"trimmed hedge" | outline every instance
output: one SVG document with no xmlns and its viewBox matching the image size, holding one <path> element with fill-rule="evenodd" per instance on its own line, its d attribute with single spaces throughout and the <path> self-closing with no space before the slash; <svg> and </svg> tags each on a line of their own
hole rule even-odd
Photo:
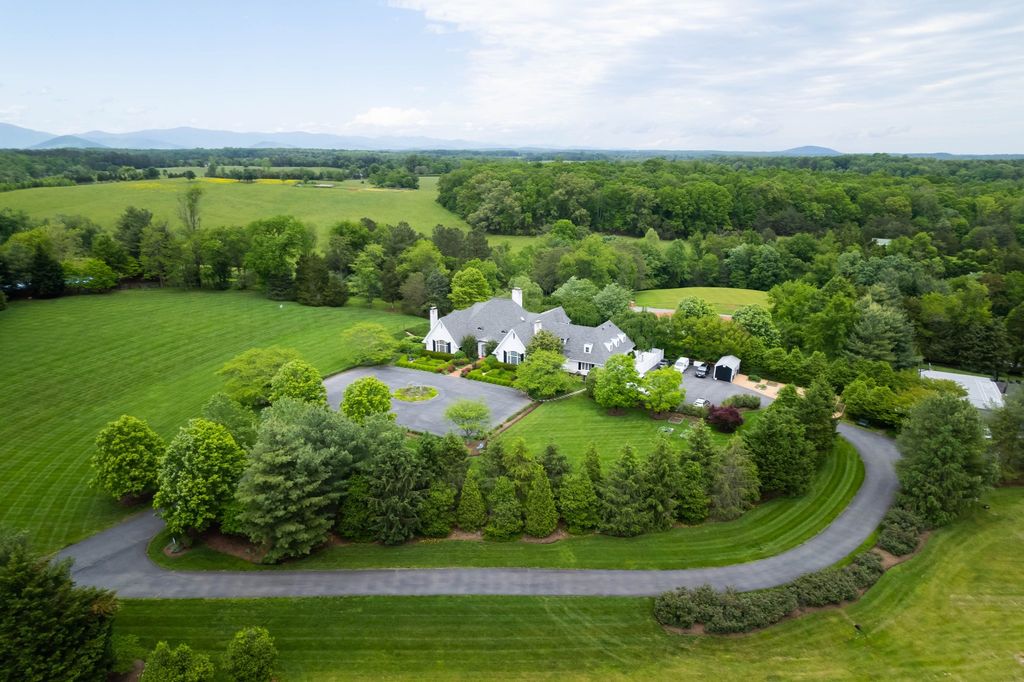
<svg viewBox="0 0 1024 682">
<path fill-rule="evenodd" d="M 452 373 L 455 369 L 454 363 L 450 363 L 441 365 L 429 364 L 421 362 L 410 362 L 399 358 L 395 363 L 396 366 L 434 373 Z"/>
<path fill-rule="evenodd" d="M 436 359 L 451 360 L 455 358 L 455 354 L 433 351 L 426 350 L 424 349 L 421 354 L 423 356 L 432 358 Z"/>
<path fill-rule="evenodd" d="M 688 403 L 684 403 L 679 405 L 676 411 L 684 415 L 703 419 L 707 418 L 710 410 L 709 407 L 698 407 Z"/>
<path fill-rule="evenodd" d="M 910 511 L 899 507 L 892 507 L 881 522 L 878 544 L 884 550 L 896 556 L 902 556 L 912 553 L 918 546 L 921 532 L 924 528 L 924 523 L 917 515 Z"/>
<path fill-rule="evenodd" d="M 849 565 L 839 568 L 829 568 L 809 574 L 783 586 L 750 592 L 737 592 L 732 587 L 718 593 L 709 584 L 694 589 L 682 588 L 661 594 L 655 601 L 654 616 L 663 625 L 686 628 L 702 623 L 707 633 L 722 634 L 744 632 L 773 625 L 800 607 L 817 607 L 837 604 L 857 598 L 859 590 L 868 588 L 880 578 L 883 572 L 881 557 L 873 552 L 867 552 L 857 556 Z"/>
<path fill-rule="evenodd" d="M 485 374 L 482 370 L 476 369 L 478 370 L 473 370 L 466 374 L 466 378 L 487 383 L 509 387 L 513 387 L 513 381 L 506 379 L 497 377 L 493 377 L 488 374 Z"/>
<path fill-rule="evenodd" d="M 721 406 L 733 407 L 739 409 L 759 409 L 761 406 L 761 397 L 751 394 L 736 394 L 724 399 Z"/>
</svg>

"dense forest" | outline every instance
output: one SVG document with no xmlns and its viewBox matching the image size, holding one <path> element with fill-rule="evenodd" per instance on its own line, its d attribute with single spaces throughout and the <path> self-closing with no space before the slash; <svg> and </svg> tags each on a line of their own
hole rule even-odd
<svg viewBox="0 0 1024 682">
<path fill-rule="evenodd" d="M 594 325 L 611 318 L 642 348 L 663 347 L 669 356 L 683 355 L 713 361 L 725 353 L 740 356 L 748 372 L 802 385 L 823 374 L 845 397 L 848 411 L 884 423 L 895 423 L 936 386 L 920 380 L 914 370 L 924 361 L 993 374 L 1019 373 L 1024 363 L 1024 197 L 1021 190 L 1023 163 L 863 157 L 818 159 L 733 159 L 719 162 L 467 163 L 440 178 L 440 201 L 468 218 L 471 231 L 438 225 L 428 237 L 403 224 L 339 221 L 319 245 L 309 227 L 289 216 L 268 217 L 245 226 L 202 225 L 202 186 L 188 185 L 180 200 L 180 226 L 157 222 L 144 207 L 128 207 L 115 225 L 100 225 L 80 216 L 59 216 L 41 223 L 11 210 L 0 211 L 0 282 L 8 296 L 45 296 L 109 290 L 120 281 L 142 278 L 176 287 L 261 288 L 268 296 L 313 305 L 344 305 L 352 295 L 362 303 L 383 300 L 410 313 L 423 314 L 432 304 L 445 311 L 522 286 L 528 309 L 538 311 L 560 304 L 576 323 Z M 733 286 L 768 291 L 770 307 L 745 306 L 728 322 L 700 301 L 684 301 L 674 317 L 660 318 L 628 309 L 633 291 L 687 286 Z M 514 228 L 540 234 L 520 251 L 488 245 L 487 231 L 508 231 L 507 217 L 518 216 Z M 628 220 L 629 239 L 606 233 Z"/>
</svg>

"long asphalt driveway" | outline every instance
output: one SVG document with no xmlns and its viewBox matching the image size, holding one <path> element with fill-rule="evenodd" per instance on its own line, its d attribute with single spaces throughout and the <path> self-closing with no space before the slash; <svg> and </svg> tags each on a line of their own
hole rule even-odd
<svg viewBox="0 0 1024 682">
<path fill-rule="evenodd" d="M 314 571 L 186 572 L 167 571 L 150 562 L 146 554 L 147 543 L 164 525 L 149 511 L 64 550 L 58 556 L 75 558 L 73 574 L 77 583 L 113 589 L 125 598 L 210 598 L 369 595 L 518 595 L 650 596 L 680 586 L 696 586 L 706 583 L 721 589 L 732 586 L 740 590 L 768 588 L 831 565 L 855 551 L 877 527 L 893 498 L 898 485 L 893 466 L 899 455 L 891 439 L 842 423 L 838 432 L 852 443 L 865 463 L 865 480 L 848 507 L 825 530 L 799 546 L 775 556 L 752 562 L 720 567 L 678 570 L 596 570 L 500 568 L 460 569 L 393 569 Z"/>
<path fill-rule="evenodd" d="M 406 402 L 392 398 L 392 410 L 395 414 L 397 423 L 412 430 L 443 435 L 456 428 L 444 415 L 445 410 L 454 402 L 462 399 L 481 400 L 487 404 L 491 412 L 491 428 L 496 427 L 531 403 L 526 395 L 512 388 L 418 370 L 391 366 L 352 369 L 329 377 L 324 381 L 328 394 L 328 404 L 336 410 L 342 400 L 345 389 L 356 380 L 369 376 L 377 378 L 394 390 L 411 386 L 430 386 L 438 390 L 438 396 L 426 401 Z"/>
</svg>

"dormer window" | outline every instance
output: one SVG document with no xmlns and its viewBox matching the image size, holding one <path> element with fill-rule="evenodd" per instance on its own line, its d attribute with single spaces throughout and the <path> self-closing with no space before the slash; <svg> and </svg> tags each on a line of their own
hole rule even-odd
<svg viewBox="0 0 1024 682">
<path fill-rule="evenodd" d="M 584 344 L 583 351 L 588 354 L 592 352 L 592 344 Z"/>
</svg>

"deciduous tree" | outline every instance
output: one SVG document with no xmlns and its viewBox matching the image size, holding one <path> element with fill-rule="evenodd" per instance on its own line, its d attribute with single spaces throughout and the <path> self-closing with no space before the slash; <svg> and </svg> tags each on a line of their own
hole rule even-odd
<svg viewBox="0 0 1024 682">
<path fill-rule="evenodd" d="M 487 405 L 483 401 L 463 399 L 454 402 L 445 410 L 445 417 L 458 427 L 465 438 L 472 438 L 479 437 L 487 431 L 490 421 L 490 411 Z"/>
<path fill-rule="evenodd" d="M 227 671 L 235 682 L 268 682 L 272 679 L 278 656 L 278 652 L 273 639 L 266 628 L 257 626 L 245 628 L 237 632 L 228 646 L 225 659 Z"/>
<path fill-rule="evenodd" d="M 393 335 L 385 329 L 382 325 L 374 323 L 361 323 L 348 328 L 342 335 L 341 339 L 343 347 L 357 365 L 366 366 L 385 364 L 391 361 L 398 349 L 398 344 Z"/>
<path fill-rule="evenodd" d="M 156 487 L 159 463 L 166 449 L 165 442 L 142 420 L 129 415 L 123 415 L 118 419 L 109 423 L 97 436 L 95 443 L 98 450 L 92 459 L 92 466 L 95 474 L 93 482 L 117 499 L 140 496 L 152 493 Z"/>
<path fill-rule="evenodd" d="M 451 292 L 449 296 L 452 306 L 456 309 L 466 308 L 477 302 L 485 301 L 491 298 L 493 292 L 485 277 L 477 268 L 468 267 L 454 274 L 451 283 Z"/>
<path fill-rule="evenodd" d="M 250 408 L 259 409 L 270 404 L 270 398 L 273 380 L 282 366 L 292 361 L 301 359 L 296 350 L 277 346 L 273 346 L 266 348 L 253 348 L 243 352 L 222 366 L 218 372 L 226 381 L 225 389 L 229 397 Z"/>
<path fill-rule="evenodd" d="M 560 353 L 548 350 L 537 350 L 532 353 L 528 352 L 525 361 L 519 365 L 514 386 L 518 389 L 528 393 L 531 397 L 541 399 L 550 398 L 570 390 L 576 383 L 570 375 L 565 372 L 563 366 L 565 359 Z"/>
<path fill-rule="evenodd" d="M 639 391 L 640 379 L 631 357 L 626 355 L 613 355 L 608 359 L 597 380 L 594 393 L 594 398 L 598 405 L 612 411 L 619 411 L 624 408 L 633 407 L 638 404 L 640 395 Z"/>
<path fill-rule="evenodd" d="M 349 418 L 358 423 L 362 423 L 369 417 L 373 415 L 388 415 L 393 418 L 390 412 L 391 406 L 391 393 L 388 386 L 375 377 L 369 376 L 357 380 L 346 388 L 341 405 L 341 412 Z"/>
<path fill-rule="evenodd" d="M 272 403 L 285 398 L 289 398 L 313 404 L 327 405 L 327 393 L 319 372 L 316 368 L 302 360 L 296 359 L 288 362 L 281 366 L 272 379 L 269 399 Z"/>
<path fill-rule="evenodd" d="M 649 372 L 643 379 L 643 386 L 646 391 L 641 397 L 645 407 L 657 415 L 673 410 L 679 406 L 685 398 L 685 391 L 681 386 L 682 376 L 679 372 L 671 368 L 665 368 Z"/>
</svg>

